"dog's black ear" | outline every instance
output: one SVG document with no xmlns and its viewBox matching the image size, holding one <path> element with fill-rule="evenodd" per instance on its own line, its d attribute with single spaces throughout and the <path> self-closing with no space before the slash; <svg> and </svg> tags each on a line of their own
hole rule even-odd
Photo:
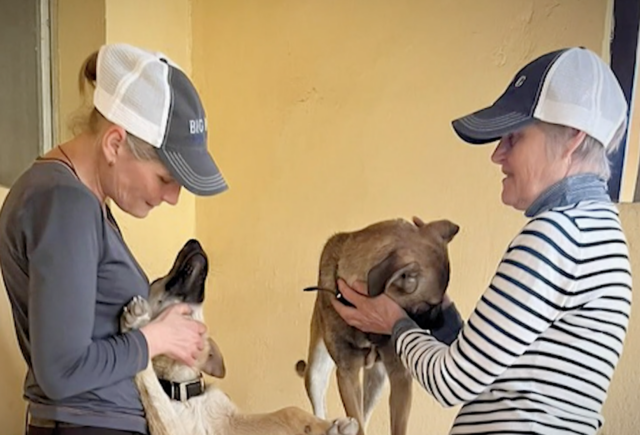
<svg viewBox="0 0 640 435">
<path fill-rule="evenodd" d="M 368 282 L 367 286 L 369 295 L 373 297 L 380 295 L 392 285 L 402 288 L 406 293 L 413 293 L 417 288 L 417 284 L 416 274 L 419 268 L 418 262 L 414 262 L 407 264 L 400 264 L 400 258 L 395 250 L 382 261 L 371 269 L 368 274 Z"/>
<path fill-rule="evenodd" d="M 201 369 L 204 372 L 211 376 L 219 378 L 224 378 L 226 374 L 226 370 L 223 357 L 221 352 L 218 346 L 213 339 L 209 337 L 207 340 L 209 345 L 209 350 L 207 358 Z"/>
<path fill-rule="evenodd" d="M 383 293 L 387 286 L 387 283 L 397 270 L 398 255 L 394 250 L 383 260 L 375 266 L 370 269 L 367 276 L 367 287 L 369 295 L 373 297 L 377 296 Z"/>
</svg>

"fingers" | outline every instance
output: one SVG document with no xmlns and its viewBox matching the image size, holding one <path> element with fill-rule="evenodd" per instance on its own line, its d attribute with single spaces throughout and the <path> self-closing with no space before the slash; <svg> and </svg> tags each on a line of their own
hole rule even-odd
<svg viewBox="0 0 640 435">
<path fill-rule="evenodd" d="M 202 322 L 197 321 L 200 327 L 200 331 L 199 329 L 201 335 L 203 335 L 207 333 L 208 329 L 207 325 Z"/>
<path fill-rule="evenodd" d="M 443 296 L 441 303 L 442 307 L 442 308 L 446 308 L 451 305 L 452 302 L 448 295 L 445 293 Z"/>
<path fill-rule="evenodd" d="M 191 367 L 195 366 L 202 352 L 205 348 L 205 336 L 191 332 L 175 343 L 175 348 L 172 353 L 174 358 Z"/>
<path fill-rule="evenodd" d="M 356 308 L 351 307 L 347 306 L 340 302 L 336 298 L 332 298 L 331 302 L 334 308 L 347 324 L 365 332 L 369 332 L 368 327 L 370 320 L 366 314 L 364 314 Z"/>
<path fill-rule="evenodd" d="M 356 324 L 359 324 L 357 319 L 360 314 L 356 308 L 350 307 L 344 304 L 335 298 L 331 298 L 331 302 L 334 308 L 347 324 L 351 326 L 356 326 Z"/>
<path fill-rule="evenodd" d="M 366 285 L 362 282 L 357 281 L 353 284 L 354 288 L 350 287 L 343 279 L 339 278 L 337 282 L 338 287 L 344 298 L 354 305 L 354 307 L 348 306 L 337 300 L 337 298 L 331 298 L 331 302 L 334 308 L 347 324 L 351 326 L 357 327 L 362 324 L 359 320 L 360 312 L 357 310 L 367 303 L 369 298 L 366 295 Z"/>
<path fill-rule="evenodd" d="M 192 308 L 187 304 L 176 304 L 167 308 L 160 321 L 162 325 L 164 340 L 168 348 L 166 352 L 170 357 L 187 365 L 193 367 L 206 346 L 207 326 L 201 321 L 191 318 L 189 314 L 192 314 Z"/>
<path fill-rule="evenodd" d="M 337 284 L 340 291 L 346 300 L 352 303 L 355 307 L 350 307 L 343 304 L 336 298 L 332 298 L 331 302 L 334 308 L 347 324 L 362 331 L 383 334 L 390 334 L 394 324 L 401 318 L 406 316 L 406 312 L 392 299 L 384 293 L 377 297 L 369 297 L 366 293 L 366 284 L 361 282 L 356 282 L 351 286 L 347 285 L 345 281 L 339 279 Z"/>
<path fill-rule="evenodd" d="M 205 346 L 207 328 L 203 323 L 198 321 L 189 319 L 184 319 L 187 323 L 187 328 L 184 332 L 188 332 L 188 336 L 185 337 L 185 343 L 192 352 L 193 353 L 197 356 L 200 352 L 204 350 Z"/>
<path fill-rule="evenodd" d="M 193 310 L 191 306 L 185 303 L 180 303 L 178 304 L 172 305 L 166 308 L 165 312 L 166 316 L 170 316 L 174 315 L 179 316 L 177 320 L 178 322 L 182 321 L 187 323 L 188 327 L 196 332 L 201 335 L 205 334 L 207 331 L 207 326 L 202 322 L 188 317 L 193 314 Z"/>
<path fill-rule="evenodd" d="M 189 316 L 193 314 L 193 310 L 191 306 L 182 302 L 181 304 L 176 304 L 173 309 L 180 315 L 187 317 L 185 321 L 186 321 L 193 325 L 196 331 L 201 335 L 207 333 L 207 326 L 202 322 L 188 317 Z"/>
<path fill-rule="evenodd" d="M 366 297 L 370 296 L 369 295 L 366 283 L 362 281 L 355 281 L 352 285 L 351 287 L 353 290 Z"/>
<path fill-rule="evenodd" d="M 364 294 L 356 290 L 348 285 L 344 280 L 340 278 L 337 283 L 340 293 L 350 302 L 357 307 L 362 300 L 366 298 L 366 289 L 364 290 Z M 357 283 L 353 285 L 356 286 L 361 290 L 363 286 L 363 283 L 356 282 Z"/>
<path fill-rule="evenodd" d="M 334 308 L 338 313 L 341 317 L 346 318 L 346 316 L 348 316 L 350 312 L 355 311 L 355 308 L 347 306 L 334 297 L 330 299 L 331 302 Z"/>
<path fill-rule="evenodd" d="M 194 367 L 196 364 L 198 358 L 198 354 L 197 353 L 189 352 L 184 352 L 184 354 L 175 355 L 175 359 L 190 367 Z"/>
<path fill-rule="evenodd" d="M 180 303 L 171 306 L 167 308 L 167 311 L 174 312 L 177 314 L 182 315 L 191 315 L 192 313 L 192 307 L 185 303 Z"/>
</svg>

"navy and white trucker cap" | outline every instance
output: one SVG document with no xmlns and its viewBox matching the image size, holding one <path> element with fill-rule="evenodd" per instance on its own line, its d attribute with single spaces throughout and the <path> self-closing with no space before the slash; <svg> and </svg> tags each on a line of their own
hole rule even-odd
<svg viewBox="0 0 640 435">
<path fill-rule="evenodd" d="M 96 85 L 93 100 L 96 109 L 108 120 L 122 127 L 129 133 L 156 147 L 160 158 L 177 181 L 193 194 L 205 196 L 214 195 L 228 189 L 227 184 L 207 148 L 207 121 L 204 109 L 195 87 L 183 71 L 164 54 L 145 50 L 131 45 L 118 43 L 103 45 L 98 52 Z"/>
<path fill-rule="evenodd" d="M 472 144 L 484 144 L 498 140 L 502 137 L 530 124 L 537 120 L 570 127 L 583 131 L 599 141 L 606 148 L 619 143 L 626 129 L 628 105 L 618 81 L 613 72 L 594 52 L 582 47 L 563 48 L 546 54 L 535 59 L 518 71 L 503 94 L 490 106 L 454 120 L 452 126 L 461 139 Z"/>
</svg>

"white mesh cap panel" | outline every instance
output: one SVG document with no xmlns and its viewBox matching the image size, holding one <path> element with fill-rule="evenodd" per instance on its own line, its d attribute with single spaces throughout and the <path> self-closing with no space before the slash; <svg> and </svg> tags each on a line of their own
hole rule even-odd
<svg viewBox="0 0 640 435">
<path fill-rule="evenodd" d="M 546 122 L 569 126 L 586 132 L 607 147 L 618 140 L 624 132 L 627 114 L 627 103 L 616 77 L 608 66 L 594 53 L 586 49 L 574 48 L 565 52 L 552 66 L 544 83 L 539 100 L 533 115 L 534 117 Z"/>
<path fill-rule="evenodd" d="M 170 90 L 167 77 L 168 73 L 168 66 L 161 62 L 152 62 L 144 65 L 139 75 L 134 78 L 129 85 L 126 93 L 120 94 L 120 101 L 122 105 L 135 111 L 138 117 L 142 118 L 152 126 L 153 132 L 148 133 L 155 135 L 149 138 L 149 142 L 156 146 L 160 146 L 166 130 L 168 109 L 170 101 Z"/>
<path fill-rule="evenodd" d="M 100 78 L 98 84 L 104 91 L 110 95 L 115 95 L 118 84 L 121 78 L 134 68 L 136 60 L 128 51 L 118 52 L 118 51 L 102 49 L 102 54 L 98 57 L 97 72 Z M 110 64 L 109 68 L 105 68 L 105 64 Z"/>
<path fill-rule="evenodd" d="M 94 97 L 94 105 L 107 119 L 123 127 L 129 132 L 156 147 L 160 147 L 167 128 L 167 116 L 171 97 L 168 79 L 168 65 L 158 60 L 160 55 L 127 45 L 113 44 L 102 48 L 97 67 L 98 80 Z"/>
</svg>

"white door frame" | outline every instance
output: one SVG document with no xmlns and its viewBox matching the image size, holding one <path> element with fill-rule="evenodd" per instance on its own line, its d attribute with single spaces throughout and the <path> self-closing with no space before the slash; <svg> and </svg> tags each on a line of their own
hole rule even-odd
<svg viewBox="0 0 640 435">
<path fill-rule="evenodd" d="M 52 45 L 55 41 L 54 34 L 55 24 L 53 18 L 55 14 L 51 12 L 56 10 L 57 0 L 38 0 L 38 21 L 39 27 L 38 32 L 39 36 L 38 53 L 38 73 L 39 77 L 38 84 L 39 115 L 41 126 L 40 154 L 43 154 L 52 149 L 57 140 L 57 112 L 54 108 L 54 102 L 57 101 L 57 96 L 53 86 L 56 69 L 54 65 Z"/>
</svg>

